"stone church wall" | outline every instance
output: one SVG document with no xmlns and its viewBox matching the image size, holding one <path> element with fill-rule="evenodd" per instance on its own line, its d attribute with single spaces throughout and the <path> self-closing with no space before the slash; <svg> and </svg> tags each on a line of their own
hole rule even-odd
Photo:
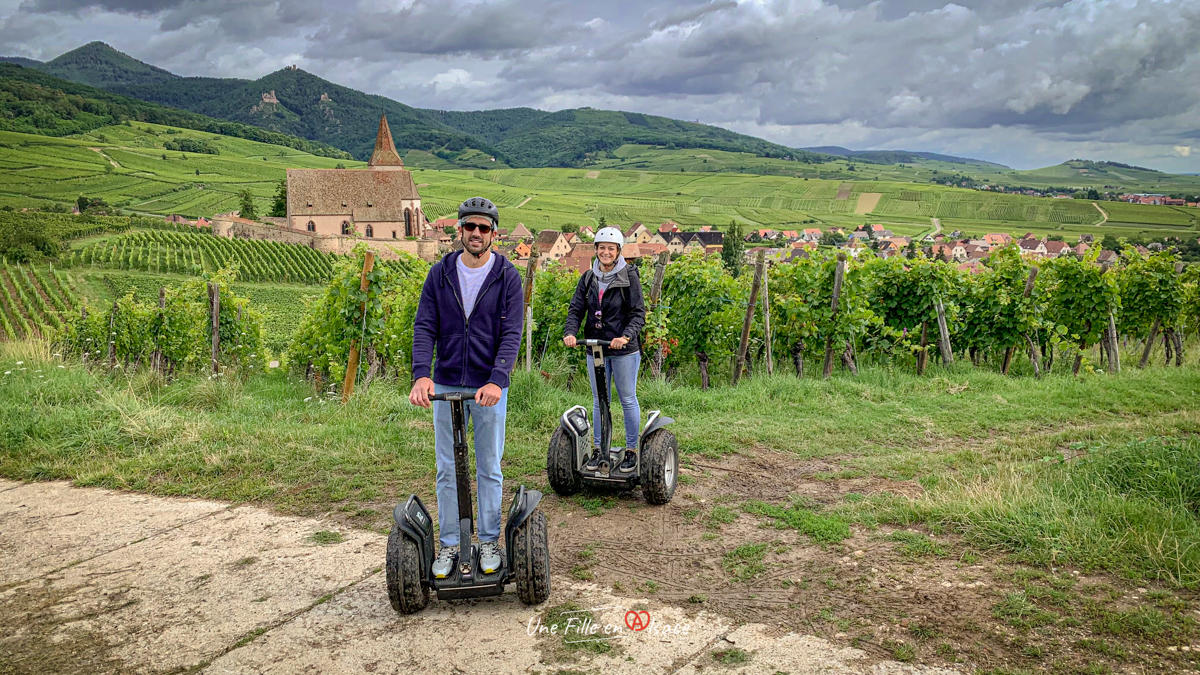
<svg viewBox="0 0 1200 675">
<path fill-rule="evenodd" d="M 223 237 L 272 241 L 309 247 L 319 251 L 348 255 L 358 243 L 363 242 L 383 260 L 398 259 L 398 252 L 402 251 L 429 261 L 435 261 L 439 258 L 438 241 L 430 239 L 412 240 L 370 239 L 358 237 L 310 233 L 276 225 L 218 218 L 212 219 L 212 231 L 214 235 Z"/>
</svg>

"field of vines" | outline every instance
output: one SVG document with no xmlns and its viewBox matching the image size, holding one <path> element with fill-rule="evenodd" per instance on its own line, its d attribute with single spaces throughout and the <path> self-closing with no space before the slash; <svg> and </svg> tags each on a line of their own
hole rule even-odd
<svg viewBox="0 0 1200 675">
<path fill-rule="evenodd" d="M 13 340 L 52 336 L 54 330 L 61 328 L 67 313 L 76 308 L 79 302 L 67 276 L 52 267 L 38 267 L 2 260 L 0 270 L 0 340 Z"/>
<path fill-rule="evenodd" d="M 1017 375 L 1041 376 L 1053 372 L 1099 372 L 1101 368 L 1115 369 L 1112 354 L 1128 359 L 1149 341 L 1164 348 L 1168 359 L 1182 364 L 1184 340 L 1200 328 L 1200 266 L 1178 271 L 1174 254 L 1163 252 L 1144 257 L 1127 248 L 1116 266 L 1102 266 L 1093 259 L 1065 258 L 1031 261 L 1010 246 L 994 253 L 983 273 L 971 274 L 935 260 L 899 258 L 839 261 L 833 252 L 770 267 L 766 292 L 772 330 L 769 345 L 766 338 L 761 293 L 753 315 L 747 357 L 749 370 L 761 370 L 769 348 L 775 367 L 808 377 L 828 371 L 827 360 L 852 373 L 864 364 L 917 369 L 955 359 Z M 662 345 L 664 371 L 707 386 L 710 374 L 731 374 L 750 295 L 752 269 L 732 277 L 718 258 L 696 254 L 685 256 L 666 265 L 660 304 L 651 311 L 643 339 L 650 354 Z M 311 310 L 289 351 L 293 364 L 308 365 L 338 381 L 351 336 L 373 345 L 398 372 L 406 369 L 418 288 L 411 275 L 424 276 L 422 264 L 382 278 L 372 288 L 365 322 L 359 308 L 356 260 L 342 262 L 323 300 Z M 543 370 L 578 361 L 577 354 L 560 344 L 565 313 L 579 273 L 553 265 L 536 275 L 533 304 L 535 359 Z M 654 269 L 648 264 L 640 275 L 648 298 Z M 946 342 L 940 340 L 939 311 L 944 319 Z M 840 289 L 836 310 L 833 301 L 835 284 Z"/>
<path fill-rule="evenodd" d="M 200 233 L 161 231 L 142 231 L 111 238 L 74 251 L 63 263 L 71 267 L 131 270 L 159 273 L 193 274 L 205 271 L 211 272 L 235 265 L 238 269 L 238 278 L 247 281 L 318 284 L 328 280 L 334 255 L 320 253 L 310 248 L 274 242 L 223 238 Z"/>
<path fill-rule="evenodd" d="M 807 259 L 770 265 L 752 315 L 746 358 L 746 375 L 762 370 L 769 352 L 775 368 L 808 377 L 830 373 L 833 366 L 852 374 L 865 365 L 926 370 L 927 365 L 957 360 L 1015 375 L 1040 376 L 1054 372 L 1089 373 L 1115 369 L 1114 354 L 1130 367 L 1148 343 L 1179 365 L 1187 337 L 1200 330 L 1200 266 L 1184 268 L 1170 251 L 1144 256 L 1126 248 L 1116 265 L 1099 265 L 1093 257 L 1029 260 L 1012 246 L 995 251 L 980 274 L 960 271 L 953 265 L 922 258 L 839 260 L 834 252 L 819 252 Z M 411 257 L 375 266 L 365 293 L 358 289 L 365 248 L 332 264 L 328 285 L 300 310 L 290 341 L 272 339 L 271 351 L 297 368 L 336 382 L 342 378 L 352 339 L 364 345 L 362 368 L 399 376 L 409 371 L 413 319 L 428 264 Z M 711 378 L 731 375 L 751 294 L 752 265 L 733 277 L 717 257 L 692 253 L 666 264 L 660 302 L 651 308 L 642 340 L 649 355 L 663 349 L 662 370 L 669 376 L 707 386 Z M 578 362 L 578 353 L 560 344 L 565 313 L 579 273 L 553 264 L 535 276 L 533 300 L 533 352 L 536 366 L 552 374 Z M 75 304 L 60 275 L 9 266 L 4 284 L 7 335 L 37 335 L 33 323 L 55 327 L 63 310 Z M 243 307 L 255 310 L 258 355 L 265 343 L 262 314 L 251 299 L 239 296 Z M 55 300 L 35 301 L 29 289 L 48 286 L 65 291 Z M 130 293 L 122 302 L 156 304 L 154 293 Z M 650 298 L 653 264 L 645 264 L 640 278 Z M 770 312 L 771 337 L 767 340 L 763 296 Z"/>
<path fill-rule="evenodd" d="M 104 364 L 109 368 L 135 369 L 143 365 L 171 374 L 187 370 L 207 370 L 217 368 L 236 366 L 242 374 L 263 369 L 268 355 L 262 316 L 247 298 L 239 296 L 231 286 L 236 277 L 232 270 L 221 270 L 205 278 L 194 278 L 165 288 L 163 307 L 159 306 L 158 297 L 142 298 L 132 291 L 110 304 L 96 305 L 82 304 L 78 311 L 64 317 L 48 337 L 64 355 L 94 364 Z M 210 288 L 215 288 L 219 299 L 217 310 L 217 352 L 213 352 L 213 317 Z"/>
</svg>

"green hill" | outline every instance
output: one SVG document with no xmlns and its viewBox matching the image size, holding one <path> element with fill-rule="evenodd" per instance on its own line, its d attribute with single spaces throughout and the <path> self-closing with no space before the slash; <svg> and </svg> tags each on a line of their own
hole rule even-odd
<svg viewBox="0 0 1200 675">
<path fill-rule="evenodd" d="M 484 137 L 522 166 L 578 167 L 599 159 L 613 158 L 615 150 L 627 144 L 664 146 L 668 149 L 697 148 L 749 153 L 761 157 L 817 162 L 828 158 L 815 153 L 799 151 L 754 137 L 736 133 L 717 127 L 639 113 L 585 108 L 565 110 L 552 113 L 525 108 L 472 112 L 430 111 L 447 125 Z"/>
<path fill-rule="evenodd" d="M 374 143 L 380 115 L 386 114 L 398 149 L 404 154 L 408 150 L 423 150 L 455 166 L 487 168 L 508 165 L 503 153 L 481 139 L 432 120 L 425 112 L 381 96 L 370 95 L 332 83 L 300 69 L 289 67 L 252 81 L 220 78 L 181 78 L 155 84 L 117 86 L 114 91 L 141 99 L 324 142 L 346 150 L 359 159 L 369 159 Z"/>
<path fill-rule="evenodd" d="M 756 156 L 821 161 L 821 156 L 712 126 L 635 113 L 584 108 L 553 113 L 526 108 L 470 112 L 453 112 L 418 109 L 384 97 L 343 87 L 291 66 L 253 81 L 241 79 L 181 77 L 124 55 L 102 43 L 92 43 L 35 67 L 76 81 L 102 86 L 118 94 L 325 143 L 345 150 L 362 160 L 370 156 L 380 113 L 386 113 L 399 151 L 415 165 L 490 169 L 508 166 L 581 166 L 630 143 L 679 148 L 699 148 L 752 153 Z"/>
<path fill-rule="evenodd" d="M 339 158 L 348 158 L 347 154 L 329 145 L 234 122 L 217 120 L 209 117 L 117 95 L 97 88 L 64 80 L 30 68 L 8 63 L 0 63 L 0 130 L 51 136 L 61 136 L 83 133 L 125 121 L 137 121 L 186 128 L 283 146 L 310 153 Z"/>
<path fill-rule="evenodd" d="M 63 54 L 39 66 L 44 72 L 68 80 L 101 88 L 110 89 L 123 85 L 148 84 L 169 81 L 180 77 L 163 69 L 142 62 L 112 48 L 104 42 L 94 41 Z"/>
</svg>

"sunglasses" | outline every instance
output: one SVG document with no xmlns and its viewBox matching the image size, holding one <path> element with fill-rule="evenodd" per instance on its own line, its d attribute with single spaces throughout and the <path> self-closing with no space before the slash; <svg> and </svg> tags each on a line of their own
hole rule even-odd
<svg viewBox="0 0 1200 675">
<path fill-rule="evenodd" d="M 479 224 L 471 222 L 464 222 L 460 225 L 467 231 L 472 233 L 478 229 L 481 234 L 487 234 L 493 231 L 493 226 L 486 224 Z"/>
</svg>

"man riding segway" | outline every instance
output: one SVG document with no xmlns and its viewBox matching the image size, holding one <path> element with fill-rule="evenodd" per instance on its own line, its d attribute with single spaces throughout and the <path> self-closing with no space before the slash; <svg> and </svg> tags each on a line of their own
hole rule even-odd
<svg viewBox="0 0 1200 675">
<path fill-rule="evenodd" d="M 517 360 L 522 331 L 522 285 L 520 273 L 506 257 L 490 250 L 499 217 L 497 207 L 486 198 L 474 197 L 460 204 L 458 211 L 462 251 L 453 252 L 432 266 L 424 284 L 414 324 L 413 355 L 413 386 L 408 400 L 415 405 L 430 408 L 432 395 L 476 390 L 472 399 L 464 401 L 466 418 L 461 425 L 474 418 L 478 492 L 479 570 L 488 575 L 502 568 L 504 556 L 499 544 L 503 477 L 501 469 L 505 432 L 507 393 L 511 372 Z M 431 570 L 435 579 L 451 577 L 459 557 L 460 538 L 471 534 L 459 532 L 458 497 L 455 470 L 455 430 L 450 401 L 433 400 L 437 475 L 436 484 L 441 548 Z M 436 344 L 437 364 L 430 368 Z"/>
</svg>

